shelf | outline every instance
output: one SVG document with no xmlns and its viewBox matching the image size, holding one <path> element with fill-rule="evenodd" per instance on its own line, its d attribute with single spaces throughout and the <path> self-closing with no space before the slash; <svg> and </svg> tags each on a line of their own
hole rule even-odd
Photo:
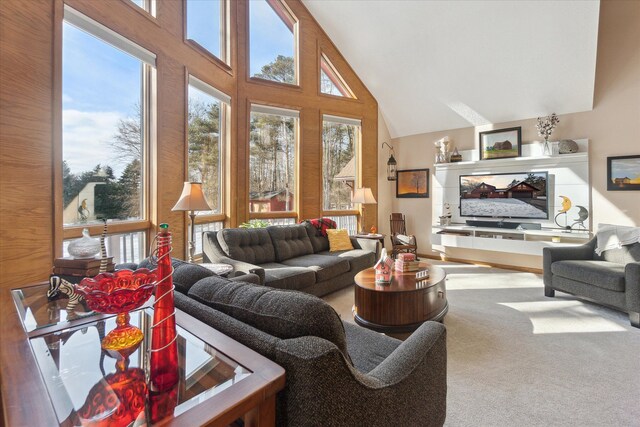
<svg viewBox="0 0 640 427">
<path fill-rule="evenodd" d="M 578 153 L 566 154 L 560 154 L 549 156 L 544 156 L 540 155 L 540 146 L 536 143 L 522 144 L 522 157 L 482 160 L 478 159 L 479 154 L 477 149 L 473 150 L 461 150 L 460 153 L 463 157 L 463 161 L 454 163 L 440 163 L 434 165 L 435 170 L 463 169 L 476 167 L 480 165 L 489 168 L 497 166 L 514 165 L 521 165 L 532 164 L 536 166 L 558 165 L 573 162 L 579 162 L 588 161 L 588 139 L 576 139 L 579 149 Z M 557 148 L 557 142 L 550 143 Z"/>
<path fill-rule="evenodd" d="M 447 247 L 463 248 L 541 256 L 543 247 L 573 246 L 584 244 L 592 235 L 586 231 L 574 231 L 569 233 L 559 229 L 524 230 L 468 226 L 462 224 L 448 226 L 432 225 L 433 234 L 431 239 L 432 245 Z M 553 238 L 559 238 L 561 242 L 552 242 Z"/>
</svg>

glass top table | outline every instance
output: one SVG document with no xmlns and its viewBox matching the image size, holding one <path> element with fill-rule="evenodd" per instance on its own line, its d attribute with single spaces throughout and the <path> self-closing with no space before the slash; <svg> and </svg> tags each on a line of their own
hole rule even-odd
<svg viewBox="0 0 640 427">
<path fill-rule="evenodd" d="M 31 338 L 30 343 L 60 425 L 82 425 L 119 416 L 130 416 L 129 422 L 145 422 L 146 390 L 145 379 L 149 371 L 147 351 L 150 343 L 147 337 L 142 343 L 126 360 L 125 367 L 117 365 L 116 360 L 100 348 L 100 342 L 105 333 L 115 328 L 115 317 Z M 173 415 L 177 416 L 214 395 L 249 376 L 251 372 L 184 329 L 177 326 L 180 381 L 178 385 L 178 400 Z M 131 324 L 142 329 L 146 337 L 151 336 L 149 328 L 152 322 L 153 309 L 148 308 L 131 312 Z"/>
<path fill-rule="evenodd" d="M 152 406 L 157 407 L 158 397 L 148 389 L 149 367 L 150 328 L 153 318 L 153 296 L 142 308 L 130 312 L 130 324 L 139 327 L 144 333 L 143 341 L 124 358 L 119 353 L 111 354 L 101 348 L 101 338 L 116 327 L 116 316 L 91 312 L 82 302 L 69 310 L 67 296 L 52 300 L 47 299 L 48 283 L 0 292 L 0 302 L 4 312 L 0 328 L 4 344 L 0 348 L 1 379 L 5 421 L 10 425 L 124 425 L 133 426 L 154 424 Z M 275 394 L 284 387 L 284 369 L 245 346 L 186 313 L 176 309 L 179 383 L 171 390 L 170 409 L 160 413 L 170 418 L 169 424 L 184 425 L 229 424 L 240 418 L 251 424 L 262 421 L 271 426 L 275 421 Z"/>
</svg>

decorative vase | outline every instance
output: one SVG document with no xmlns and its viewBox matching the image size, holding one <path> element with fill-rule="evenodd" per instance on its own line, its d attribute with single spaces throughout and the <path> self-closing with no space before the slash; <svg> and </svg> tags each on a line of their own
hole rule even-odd
<svg viewBox="0 0 640 427">
<path fill-rule="evenodd" d="M 177 402 L 177 388 L 179 379 L 178 364 L 177 333 L 176 328 L 174 298 L 174 288 L 172 280 L 173 267 L 171 261 L 171 234 L 168 230 L 168 224 L 160 224 L 161 229 L 157 236 L 157 263 L 158 279 L 155 291 L 155 298 L 150 353 L 149 398 L 149 421 L 156 422 L 172 414 Z"/>
<path fill-rule="evenodd" d="M 77 259 L 88 258 L 92 258 L 100 252 L 100 240 L 90 237 L 88 228 L 84 228 L 82 232 L 82 237 L 71 242 L 68 247 L 68 251 L 71 256 Z"/>
<path fill-rule="evenodd" d="M 547 138 L 545 138 L 543 145 L 543 155 L 547 156 L 551 156 L 552 155 L 552 151 L 551 147 Z"/>
</svg>

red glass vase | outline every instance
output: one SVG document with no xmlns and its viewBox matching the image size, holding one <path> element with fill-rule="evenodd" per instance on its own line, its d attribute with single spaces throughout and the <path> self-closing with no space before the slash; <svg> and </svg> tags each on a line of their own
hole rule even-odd
<svg viewBox="0 0 640 427">
<path fill-rule="evenodd" d="M 166 224 L 161 224 L 157 239 L 157 271 L 158 279 L 155 290 L 155 299 L 151 341 L 150 358 L 149 393 L 149 417 L 151 422 L 155 422 L 173 413 L 177 400 L 177 393 L 172 392 L 177 386 L 179 379 L 177 338 L 172 275 L 173 271 L 171 260 L 171 235 Z"/>
</svg>

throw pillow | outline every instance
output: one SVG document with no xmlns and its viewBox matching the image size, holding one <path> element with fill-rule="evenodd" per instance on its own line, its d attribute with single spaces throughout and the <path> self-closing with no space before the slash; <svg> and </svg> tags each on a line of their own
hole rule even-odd
<svg viewBox="0 0 640 427">
<path fill-rule="evenodd" d="M 406 235 L 398 234 L 397 236 L 396 234 L 396 239 L 401 243 L 405 245 L 415 245 L 416 239 L 415 241 L 415 236 L 411 235 Z"/>
<path fill-rule="evenodd" d="M 327 229 L 328 238 L 329 240 L 330 252 L 350 250 L 354 249 L 346 229 Z"/>
</svg>

